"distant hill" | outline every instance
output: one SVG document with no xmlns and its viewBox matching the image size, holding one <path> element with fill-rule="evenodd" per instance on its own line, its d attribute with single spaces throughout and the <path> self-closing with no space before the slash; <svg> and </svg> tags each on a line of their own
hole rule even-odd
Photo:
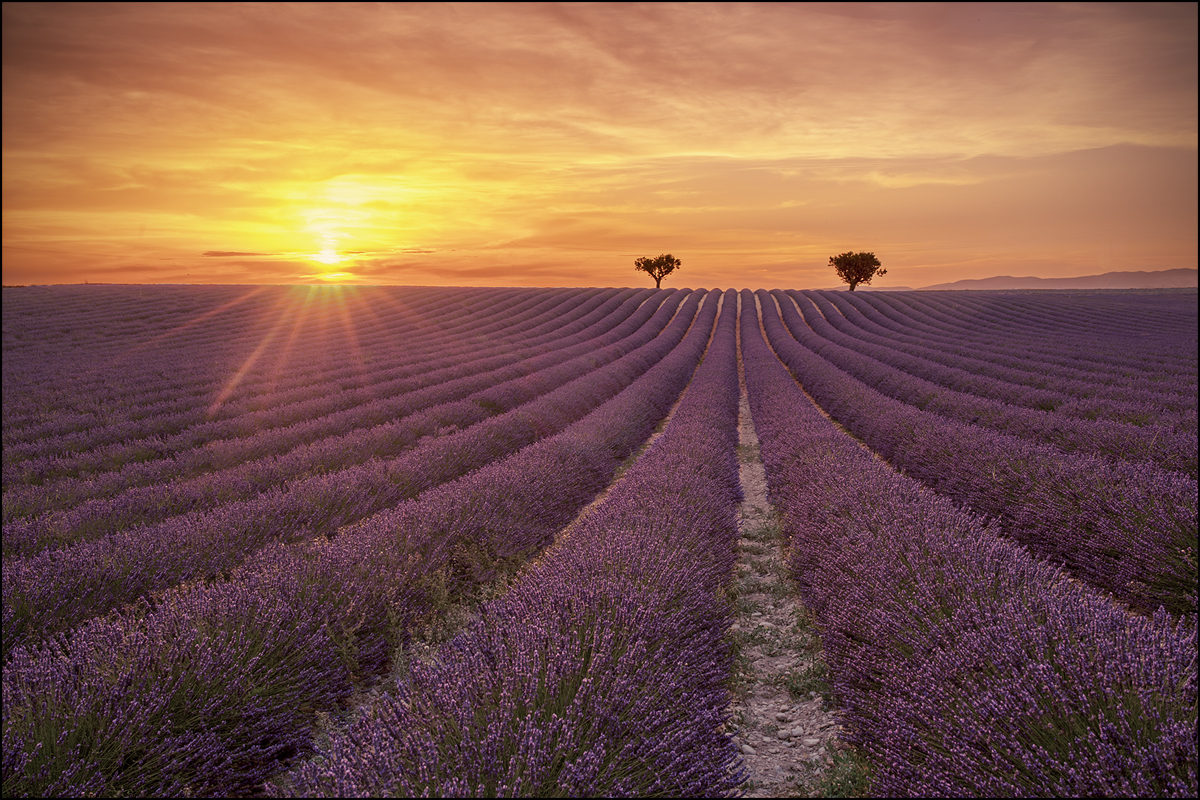
<svg viewBox="0 0 1200 800">
<path fill-rule="evenodd" d="M 1096 275 L 1067 278 L 1049 278 L 1000 276 L 983 279 L 968 279 L 923 287 L 921 291 L 948 290 L 1075 289 L 1135 289 L 1194 288 L 1198 286 L 1198 269 L 1179 268 L 1152 272 L 1140 271 L 1112 272 Z"/>
</svg>

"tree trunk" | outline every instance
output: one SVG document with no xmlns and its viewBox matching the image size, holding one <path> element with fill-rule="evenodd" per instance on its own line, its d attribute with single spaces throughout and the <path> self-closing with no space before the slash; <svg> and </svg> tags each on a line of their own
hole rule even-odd
<svg viewBox="0 0 1200 800">
<path fill-rule="evenodd" d="M 656 289 L 660 289 L 661 287 L 661 277 L 656 277 Z"/>
</svg>

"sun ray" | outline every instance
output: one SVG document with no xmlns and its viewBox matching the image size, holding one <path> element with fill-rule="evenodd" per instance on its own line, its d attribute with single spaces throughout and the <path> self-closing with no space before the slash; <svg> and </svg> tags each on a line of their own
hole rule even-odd
<svg viewBox="0 0 1200 800">
<path fill-rule="evenodd" d="M 269 391 L 273 393 L 280 377 L 290 358 L 291 352 L 308 315 L 318 287 L 308 287 L 307 291 L 300 297 L 291 330 L 269 379 Z"/>
<path fill-rule="evenodd" d="M 284 297 L 277 305 L 280 311 L 269 331 L 264 335 L 263 339 L 238 370 L 229 380 L 218 396 L 206 411 L 206 418 L 211 419 L 225 402 L 230 397 L 242 380 L 277 334 L 287 318 L 285 310 L 288 298 Z"/>
<path fill-rule="evenodd" d="M 355 289 L 349 296 L 349 300 L 354 304 L 358 312 L 369 317 L 372 323 L 378 326 L 383 324 L 382 319 L 376 306 L 372 301 L 381 297 L 383 293 L 376 291 L 372 292 L 370 291 L 366 292 Z"/>
<path fill-rule="evenodd" d="M 335 291 L 333 299 L 337 305 L 342 326 L 351 349 L 358 375 L 359 384 L 363 389 L 371 390 L 371 385 L 367 373 L 358 336 L 346 300 L 346 292 L 351 290 L 338 287 Z"/>
<path fill-rule="evenodd" d="M 126 359 L 151 346 L 171 337 L 232 308 L 267 290 L 269 286 L 258 286 L 242 295 L 162 333 L 126 351 L 107 362 L 101 367 L 95 367 L 92 371 L 102 368 L 110 368 L 119 364 Z"/>
</svg>

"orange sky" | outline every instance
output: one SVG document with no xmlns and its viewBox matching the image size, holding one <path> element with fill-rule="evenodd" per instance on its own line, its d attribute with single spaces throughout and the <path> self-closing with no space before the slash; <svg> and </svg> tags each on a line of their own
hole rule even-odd
<svg viewBox="0 0 1200 800">
<path fill-rule="evenodd" d="M 889 271 L 875 286 L 913 286 L 1005 274 L 1053 277 L 1197 266 L 1197 5 L 600 5 L 8 4 L 3 5 L 3 283 L 275 283 L 585 286 L 651 285 L 633 266 L 635 257 L 670 252 L 684 261 L 664 287 L 837 286 L 827 258 L 845 250 L 872 250 Z"/>
</svg>

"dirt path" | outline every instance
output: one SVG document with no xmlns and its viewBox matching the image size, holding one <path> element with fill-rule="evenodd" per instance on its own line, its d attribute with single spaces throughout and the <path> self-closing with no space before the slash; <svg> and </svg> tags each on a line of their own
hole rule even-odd
<svg viewBox="0 0 1200 800">
<path fill-rule="evenodd" d="M 830 755 L 840 728 L 826 702 L 819 641 L 790 582 L 780 527 L 767 495 L 766 479 L 750 411 L 741 361 L 739 356 L 741 392 L 739 419 L 739 448 L 740 476 L 744 497 L 740 510 L 741 533 L 735 590 L 737 617 L 730 634 L 736 646 L 731 727 L 751 775 L 745 788 L 749 797 L 807 796 L 812 793 L 832 759 Z"/>
</svg>

